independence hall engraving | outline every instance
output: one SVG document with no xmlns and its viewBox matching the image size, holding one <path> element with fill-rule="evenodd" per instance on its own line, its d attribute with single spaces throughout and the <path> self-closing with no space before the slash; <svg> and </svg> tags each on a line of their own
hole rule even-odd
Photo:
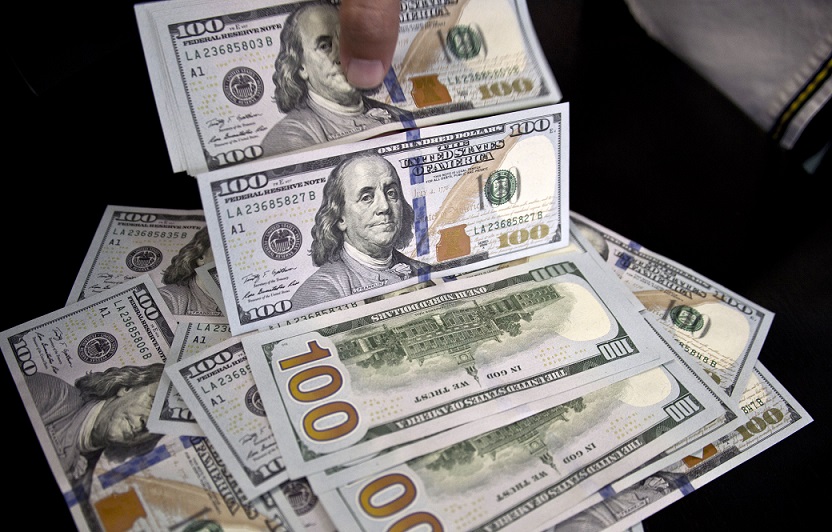
<svg viewBox="0 0 832 532">
<path fill-rule="evenodd" d="M 570 410 L 577 413 L 582 411 L 585 407 L 582 397 L 528 417 L 511 424 L 469 439 L 427 456 L 427 468 L 435 470 L 444 469 L 451 470 L 457 464 L 469 463 L 474 456 L 489 457 L 495 462 L 500 450 L 519 447 L 525 449 L 531 457 L 538 459 L 557 472 L 553 457 L 544 441 L 546 432 L 556 422 L 568 423 L 567 414 Z"/>
<path fill-rule="evenodd" d="M 559 300 L 560 296 L 552 285 L 546 284 L 480 304 L 474 301 L 472 305 L 420 317 L 396 326 L 384 326 L 360 337 L 354 337 L 335 344 L 341 360 L 356 359 L 361 367 L 378 367 L 408 362 L 418 362 L 421 366 L 427 359 L 439 356 L 452 357 L 476 379 L 476 369 L 473 354 L 478 345 L 489 340 L 502 341 L 501 337 L 506 333 L 513 337 L 522 334 L 520 320 L 530 322 L 535 310 Z"/>
</svg>

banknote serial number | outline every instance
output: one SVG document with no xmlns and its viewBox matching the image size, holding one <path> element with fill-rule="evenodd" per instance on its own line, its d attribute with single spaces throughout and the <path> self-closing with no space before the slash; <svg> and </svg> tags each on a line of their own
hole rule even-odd
<svg viewBox="0 0 832 532">
<path fill-rule="evenodd" d="M 220 375 L 217 379 L 217 383 L 221 386 L 232 384 L 235 380 L 248 375 L 248 369 L 245 367 L 241 367 L 225 375 Z"/>
<path fill-rule="evenodd" d="M 190 237 L 189 232 L 177 231 L 140 230 L 138 229 L 125 229 L 117 229 L 113 231 L 113 235 L 117 236 L 140 237 L 146 237 L 164 239 L 185 239 Z"/>
<path fill-rule="evenodd" d="M 478 227 L 474 225 L 474 235 L 477 235 L 499 230 L 543 219 L 543 211 L 537 211 L 539 212 L 515 216 L 509 218 L 505 218 L 488 223 L 482 224 Z"/>
<path fill-rule="evenodd" d="M 271 48 L 273 44 L 273 40 L 270 36 L 263 38 L 257 38 L 244 41 L 229 43 L 218 46 L 207 46 L 199 50 L 185 50 L 185 57 L 187 61 L 228 55 L 245 52 L 262 48 Z"/>
<path fill-rule="evenodd" d="M 255 214 L 277 209 L 286 206 L 295 205 L 307 201 L 313 201 L 317 198 L 315 191 L 309 191 L 292 194 L 280 197 L 272 198 L 258 202 L 246 204 L 236 208 L 236 212 L 232 213 L 230 208 L 228 211 L 229 218 L 238 216 Z"/>
<path fill-rule="evenodd" d="M 135 347 L 145 360 L 146 359 L 153 355 L 152 354 L 143 337 L 141 329 L 134 323 L 132 313 L 123 311 L 118 313 L 127 329 L 128 334 Z M 122 310 L 124 307 L 120 307 Z"/>
</svg>

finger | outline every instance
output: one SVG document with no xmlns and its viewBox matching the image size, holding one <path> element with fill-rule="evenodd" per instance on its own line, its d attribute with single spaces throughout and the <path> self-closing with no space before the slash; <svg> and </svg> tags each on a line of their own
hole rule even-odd
<svg viewBox="0 0 832 532">
<path fill-rule="evenodd" d="M 348 81 L 356 87 L 365 89 L 377 87 L 383 80 L 391 65 L 398 37 L 399 27 L 400 0 L 343 0 L 340 7 L 340 59 Z"/>
</svg>

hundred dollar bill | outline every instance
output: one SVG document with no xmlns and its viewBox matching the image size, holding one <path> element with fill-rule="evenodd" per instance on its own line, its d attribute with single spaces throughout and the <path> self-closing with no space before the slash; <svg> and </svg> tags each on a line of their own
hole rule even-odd
<svg viewBox="0 0 832 532">
<path fill-rule="evenodd" d="M 167 374 L 163 372 L 147 423 L 150 430 L 158 433 L 187 436 L 204 436 L 205 434 L 188 406 L 170 380 Z M 231 334 L 229 324 L 203 322 L 193 318 L 181 318 L 177 327 L 166 365 L 168 367 L 186 358 L 191 358 L 206 349 L 229 338 Z"/>
<path fill-rule="evenodd" d="M 293 326 L 246 335 L 242 340 L 269 418 L 291 477 L 308 475 L 490 415 L 642 365 L 662 363 L 662 348 L 656 345 L 656 337 L 630 303 L 619 296 L 625 288 L 584 255 L 570 255 L 432 287 L 334 315 L 335 319 L 317 318 Z"/>
<path fill-rule="evenodd" d="M 641 313 L 648 325 L 673 354 L 676 361 L 688 371 L 693 373 L 711 389 L 720 405 L 721 415 L 701 428 L 651 459 L 651 469 L 642 466 L 635 475 L 645 475 L 658 470 L 684 456 L 691 450 L 701 445 L 701 440 L 712 441 L 732 431 L 743 422 L 747 421 L 736 400 L 732 398 L 703 370 L 698 362 L 690 358 L 664 328 L 659 325 L 655 317 L 649 313 L 635 296 L 630 296 L 631 303 Z M 574 223 L 570 228 L 570 245 L 566 248 L 516 260 L 452 277 L 445 277 L 445 282 L 473 277 L 504 268 L 518 265 L 568 252 L 578 252 L 585 253 L 599 264 L 610 276 L 614 275 L 598 253 Z M 624 477 L 619 481 L 632 483 L 638 478 Z M 322 482 L 316 478 L 314 474 L 310 480 Z M 616 277 L 615 282 L 621 282 Z"/>
<path fill-rule="evenodd" d="M 399 522 L 430 524 L 435 530 L 462 531 L 532 530 L 556 515 L 704 424 L 718 414 L 719 409 L 711 391 L 675 361 L 616 383 L 566 403 L 551 407 L 498 429 L 476 435 L 460 442 L 321 493 L 321 498 L 333 519 L 340 524 L 342 530 L 382 531 Z"/>
<path fill-rule="evenodd" d="M 616 274 L 689 355 L 695 358 L 712 377 L 730 396 L 737 398 L 743 393 L 773 319 L 773 313 L 684 266 L 645 248 L 574 212 L 570 214 L 573 222 L 594 246 Z"/>
<path fill-rule="evenodd" d="M 559 532 L 621 531 L 646 518 L 764 451 L 812 422 L 811 416 L 758 360 L 740 399 L 741 408 L 749 414 L 750 419 L 731 433 L 705 446 L 699 456 L 688 456 L 618 493 L 606 493 L 596 504 L 564 521 L 545 525 L 547 529 Z"/>
<path fill-rule="evenodd" d="M 265 328 L 277 322 L 377 296 L 446 275 L 451 275 L 568 245 L 568 103 L 420 130 L 250 164 L 198 176 L 199 188 L 214 249 L 226 311 L 234 334 Z"/>
<path fill-rule="evenodd" d="M 706 371 L 698 361 L 690 357 L 674 338 L 643 305 L 641 301 L 633 294 L 631 300 L 648 324 L 675 355 L 675 360 L 690 372 L 694 373 L 712 390 L 720 404 L 722 415 L 654 458 L 650 464 L 657 470 L 675 461 L 700 444 L 701 440 L 712 441 L 728 433 L 747 420 L 736 399 L 730 396 L 713 377 L 712 373 Z M 581 231 L 582 224 L 576 223 L 570 226 L 571 245 L 577 246 L 612 274 L 616 275 L 607 267 L 605 260 Z M 636 479 L 624 477 L 632 483 Z"/>
<path fill-rule="evenodd" d="M 68 298 L 69 304 L 95 295 L 143 274 L 149 275 L 159 290 L 164 300 L 175 316 L 196 316 L 208 321 L 226 321 L 217 303 L 204 289 L 202 283 L 196 276 L 195 270 L 201 263 L 214 261 L 203 210 L 164 209 L 108 205 L 100 222 Z"/>
<path fill-rule="evenodd" d="M 560 102 L 561 94 L 536 37 L 525 0 L 441 0 L 401 2 L 399 37 L 391 68 L 381 86 L 373 91 L 360 91 L 349 85 L 342 72 L 339 56 L 337 0 L 322 2 L 275 0 L 238 0 L 231 2 L 168 1 L 136 4 L 135 12 L 156 102 L 174 171 L 186 171 L 192 175 L 276 155 L 368 138 L 384 133 L 490 115 Z"/>
<path fill-rule="evenodd" d="M 225 340 L 205 348 L 195 356 L 183 359 L 167 368 L 166 373 L 206 435 L 223 458 L 226 466 L 238 481 L 240 488 L 247 497 L 253 498 L 273 489 L 289 479 L 277 441 L 267 418 L 262 399 L 253 377 L 240 337 L 230 336 Z"/>
<path fill-rule="evenodd" d="M 511 421 L 585 395 L 621 380 L 620 376 L 614 376 L 608 380 L 601 379 L 598 383 L 573 389 L 566 393 L 555 394 L 534 402 L 523 405 L 517 410 L 522 412 L 504 416 L 505 421 L 501 420 L 499 415 L 477 420 L 427 439 L 418 440 L 411 447 L 403 446 L 393 449 L 386 453 L 379 453 L 359 463 L 333 468 L 309 476 L 310 482 L 320 493 L 351 482 L 360 478 L 394 466 L 461 440 L 470 436 L 507 425 Z M 697 364 L 693 364 L 678 350 L 648 312 L 642 315 L 659 340 L 661 348 L 672 365 L 670 371 L 686 382 L 689 390 L 705 387 L 707 392 L 700 390 L 697 395 L 707 404 L 708 414 L 698 416 L 698 423 L 706 417 L 712 419 L 697 428 L 688 422 L 688 434 L 675 440 L 664 440 L 660 449 L 649 459 L 656 464 L 655 471 L 697 448 L 696 444 L 705 434 L 715 438 L 725 434 L 747 420 L 737 404 L 726 395 Z"/>
<path fill-rule="evenodd" d="M 0 333 L 0 346 L 51 469 L 79 530 L 104 529 L 109 509 L 100 497 L 119 479 L 139 473 L 151 464 L 160 451 L 155 447 L 161 437 L 148 431 L 146 421 L 173 338 L 176 322 L 148 274 L 144 274 L 101 293 Z"/>
</svg>

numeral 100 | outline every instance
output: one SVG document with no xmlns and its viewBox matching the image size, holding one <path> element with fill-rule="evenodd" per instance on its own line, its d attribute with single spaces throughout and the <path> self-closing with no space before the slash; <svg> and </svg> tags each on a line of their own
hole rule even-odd
<svg viewBox="0 0 832 532">
<path fill-rule="evenodd" d="M 755 435 L 764 431 L 768 425 L 774 425 L 782 421 L 784 417 L 781 411 L 775 407 L 767 410 L 760 416 L 754 416 L 744 425 L 737 428 L 737 432 L 739 432 L 745 442 L 750 439 Z"/>
<path fill-rule="evenodd" d="M 214 33 L 224 30 L 224 22 L 220 19 L 216 18 L 203 21 L 190 22 L 176 26 L 176 30 L 180 38 L 186 38 L 199 36 L 207 32 Z"/>
<path fill-rule="evenodd" d="M 362 488 L 358 497 L 360 508 L 368 517 L 374 520 L 389 518 L 395 518 L 402 512 L 412 505 L 417 496 L 417 490 L 412 480 L 406 475 L 399 473 L 391 473 L 374 480 Z M 440 520 L 434 515 L 428 512 L 418 511 L 403 516 L 385 530 L 392 532 L 402 532 L 414 529 L 418 526 L 425 526 L 424 530 L 440 531 L 444 529 Z"/>
<path fill-rule="evenodd" d="M 489 85 L 481 85 L 479 88 L 483 99 L 488 99 L 499 96 L 507 96 L 513 93 L 526 93 L 534 90 L 534 83 L 529 78 L 518 78 L 509 83 L 505 81 L 496 82 Z"/>
<path fill-rule="evenodd" d="M 216 154 L 215 158 L 220 167 L 235 164 L 260 158 L 263 154 L 263 150 L 261 146 L 257 145 L 258 146 L 249 146 L 243 149 L 235 149 L 225 153 L 220 153 Z"/>
<path fill-rule="evenodd" d="M 218 184 L 220 191 L 220 195 L 234 194 L 244 192 L 249 189 L 259 189 L 265 187 L 268 183 L 268 178 L 263 174 L 252 174 L 252 175 L 236 177 L 231 179 L 220 182 Z"/>
<path fill-rule="evenodd" d="M 346 401 L 328 401 L 343 387 L 343 377 L 337 368 L 329 365 L 314 365 L 293 373 L 287 383 L 287 390 L 290 396 L 300 403 L 318 403 L 303 415 L 302 425 L 305 434 L 312 440 L 318 442 L 327 442 L 346 436 L 358 426 L 359 416 L 354 406 Z M 280 360 L 279 365 L 281 371 L 288 371 L 331 357 L 330 350 L 320 347 L 316 341 L 308 342 L 309 351 L 292 357 Z"/>
<path fill-rule="evenodd" d="M 531 238 L 533 240 L 537 240 L 545 238 L 549 233 L 549 228 L 547 224 L 539 224 L 528 230 L 521 228 L 498 236 L 500 243 L 499 248 L 520 245 L 526 242 Z"/>
<path fill-rule="evenodd" d="M 514 137 L 537 132 L 540 133 L 544 132 L 550 127 L 551 123 L 550 119 L 546 117 L 542 117 L 529 121 L 525 121 L 510 125 L 511 132 L 509 136 Z"/>
</svg>

